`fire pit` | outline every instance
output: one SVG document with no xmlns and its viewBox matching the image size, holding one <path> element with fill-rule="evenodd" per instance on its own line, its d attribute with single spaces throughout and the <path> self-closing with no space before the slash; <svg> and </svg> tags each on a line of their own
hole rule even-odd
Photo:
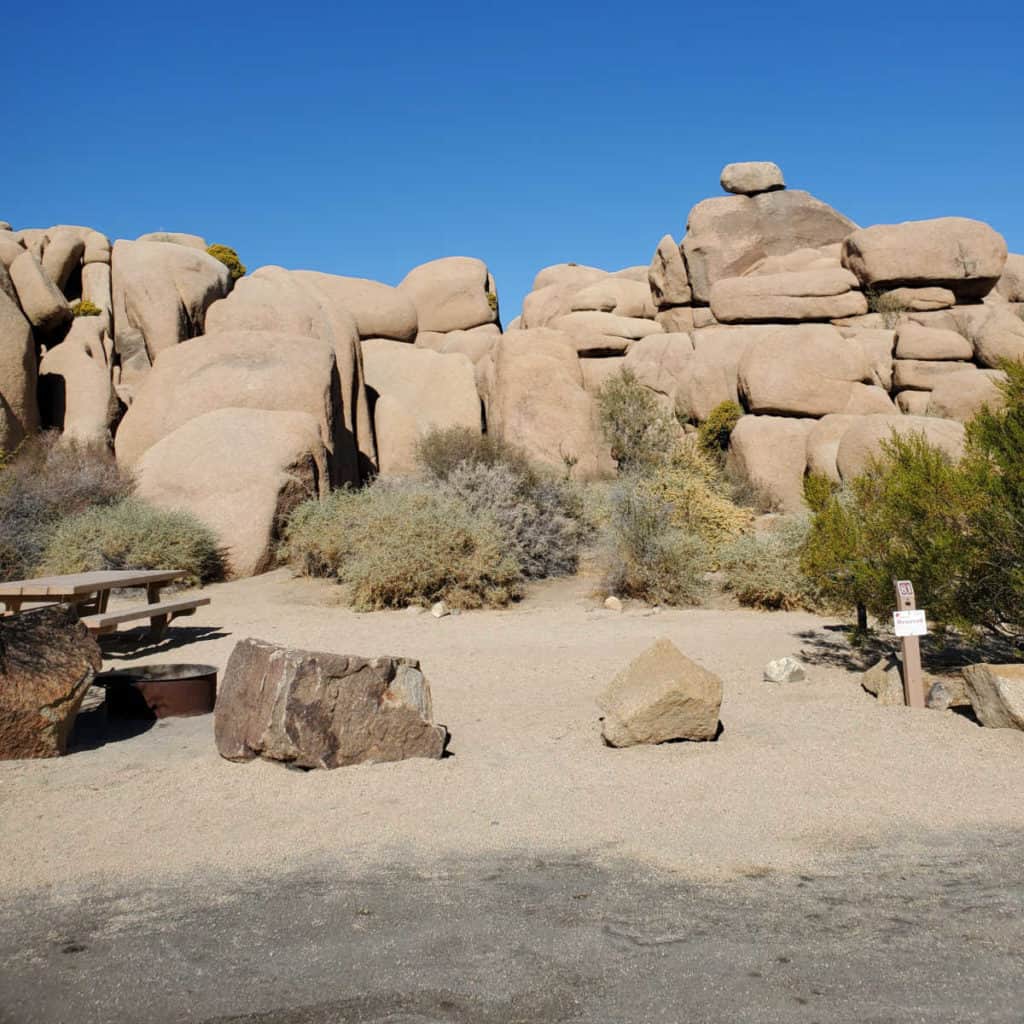
<svg viewBox="0 0 1024 1024">
<path fill-rule="evenodd" d="M 135 719 L 154 719 L 200 715 L 212 712 L 215 706 L 217 670 L 215 666 L 196 664 L 161 664 L 137 666 L 133 668 L 107 672 L 97 676 L 96 683 L 105 687 L 108 712 L 111 717 Z"/>
</svg>

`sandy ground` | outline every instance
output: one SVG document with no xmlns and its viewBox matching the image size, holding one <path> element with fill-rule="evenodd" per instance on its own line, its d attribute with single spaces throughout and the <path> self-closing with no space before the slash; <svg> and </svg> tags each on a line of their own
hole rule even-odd
<svg viewBox="0 0 1024 1024">
<path fill-rule="evenodd" d="M 827 866 L 834 859 L 879 848 L 923 849 L 938 843 L 955 855 L 959 837 L 1024 830 L 1024 802 L 1019 799 L 1024 732 L 983 729 L 957 713 L 882 708 L 860 688 L 839 631 L 814 615 L 715 610 L 608 612 L 594 603 L 581 579 L 545 584 L 517 608 L 437 619 L 404 611 L 358 615 L 334 604 L 335 588 L 281 573 L 207 588 L 213 604 L 177 624 L 161 647 L 108 648 L 108 667 L 139 661 L 204 662 L 223 667 L 236 640 L 247 637 L 359 655 L 392 654 L 419 658 L 432 685 L 436 717 L 452 731 L 451 756 L 439 762 L 423 760 L 305 773 L 262 762 L 239 765 L 220 760 L 212 742 L 212 717 L 166 720 L 145 732 L 52 761 L 0 763 L 0 892 L 71 893 L 78 887 L 192 877 L 252 878 L 302 870 L 345 871 L 413 864 L 426 876 L 446 859 L 543 853 L 610 863 L 626 860 L 693 879 L 721 880 Z M 723 734 L 713 743 L 612 750 L 601 744 L 595 695 L 622 666 L 662 635 L 724 679 Z M 808 680 L 781 686 L 761 681 L 765 662 L 789 654 L 804 657 Z"/>
</svg>

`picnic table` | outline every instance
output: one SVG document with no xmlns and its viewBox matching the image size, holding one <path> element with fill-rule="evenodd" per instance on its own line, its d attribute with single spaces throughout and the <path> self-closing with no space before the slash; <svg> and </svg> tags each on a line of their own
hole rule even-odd
<svg viewBox="0 0 1024 1024">
<path fill-rule="evenodd" d="M 170 620 L 176 616 L 193 614 L 196 608 L 211 603 L 209 598 L 190 598 L 161 603 L 161 588 L 188 575 L 184 570 L 114 570 L 45 577 L 0 583 L 0 602 L 4 607 L 4 614 L 13 614 L 24 610 L 24 605 L 66 603 L 75 605 L 83 622 L 92 634 L 102 634 L 115 631 L 121 622 L 150 618 L 151 634 L 157 639 L 163 635 Z M 108 612 L 109 597 L 113 589 L 146 588 L 146 604 Z"/>
</svg>

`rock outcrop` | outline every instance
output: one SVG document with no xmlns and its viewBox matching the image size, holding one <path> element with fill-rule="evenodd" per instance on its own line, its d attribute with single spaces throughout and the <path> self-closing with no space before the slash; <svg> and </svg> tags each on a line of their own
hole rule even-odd
<svg viewBox="0 0 1024 1024">
<path fill-rule="evenodd" d="M 261 757 L 309 769 L 394 761 L 415 757 L 441 758 L 447 741 L 447 729 L 433 722 L 430 688 L 415 659 L 384 657 L 372 659 L 288 648 L 254 639 L 239 641 L 230 657 L 219 688 L 215 714 L 215 736 L 218 752 L 226 759 L 242 762 Z"/>
</svg>

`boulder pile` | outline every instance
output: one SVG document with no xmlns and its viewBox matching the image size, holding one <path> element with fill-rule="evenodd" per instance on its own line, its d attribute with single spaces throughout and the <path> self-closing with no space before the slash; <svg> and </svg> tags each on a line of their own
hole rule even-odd
<svg viewBox="0 0 1024 1024">
<path fill-rule="evenodd" d="M 417 439 L 434 427 L 460 426 L 514 440 L 534 458 L 582 479 L 612 474 L 615 466 L 598 424 L 595 396 L 607 378 L 627 367 L 679 420 L 696 426 L 724 401 L 740 402 L 745 414 L 732 434 L 730 461 L 758 492 L 764 506 L 788 512 L 802 507 L 802 479 L 810 471 L 849 480 L 892 433 L 921 432 L 955 457 L 964 447 L 963 423 L 983 404 L 998 403 L 1002 360 L 1024 358 L 1024 255 L 1008 254 L 1004 239 L 986 223 L 955 217 L 862 228 L 808 192 L 787 188 L 781 168 L 766 162 L 729 164 L 720 175 L 723 194 L 694 205 L 681 240 L 668 233 L 655 243 L 651 263 L 612 271 L 568 262 L 540 269 L 518 315 L 503 331 L 495 279 L 482 260 L 458 255 L 415 266 L 396 286 L 356 277 L 264 266 L 236 281 L 196 234 L 159 233 L 113 242 L 91 227 L 0 230 L 0 449 L 9 451 L 43 426 L 81 441 L 112 443 L 121 462 L 136 469 L 142 493 L 160 505 L 188 507 L 216 528 L 228 548 L 231 571 L 242 576 L 265 568 L 282 518 L 295 502 L 341 485 L 413 471 Z M 258 509 L 241 524 L 237 508 Z"/>
</svg>

